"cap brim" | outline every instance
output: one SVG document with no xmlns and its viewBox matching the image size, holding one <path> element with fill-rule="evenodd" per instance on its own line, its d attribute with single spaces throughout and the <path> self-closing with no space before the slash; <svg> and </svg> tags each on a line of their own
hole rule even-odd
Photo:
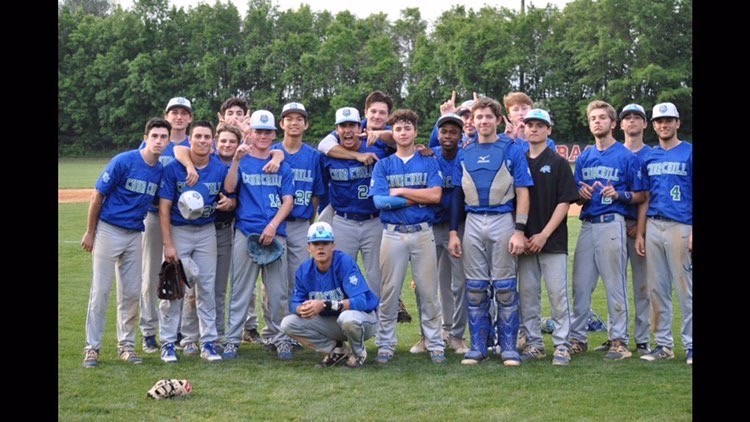
<svg viewBox="0 0 750 422">
<path fill-rule="evenodd" d="M 339 121 L 334 124 L 338 125 L 344 123 L 350 122 L 353 123 L 358 123 L 359 125 L 360 121 L 359 120 L 345 119 L 346 120 Z"/>
<path fill-rule="evenodd" d="M 621 121 L 625 117 L 630 114 L 636 114 L 640 116 L 646 121 L 648 120 L 645 114 L 638 111 L 632 110 L 626 110 L 628 111 L 624 111 L 619 114 L 619 118 Z"/>
<path fill-rule="evenodd" d="M 297 109 L 293 109 L 291 110 L 287 110 L 283 112 L 282 112 L 280 117 L 282 118 L 291 113 L 297 113 L 303 115 L 306 119 L 308 116 L 306 112 L 306 111 L 301 110 Z"/>
<path fill-rule="evenodd" d="M 193 110 L 189 107 L 182 105 L 175 104 L 177 105 L 173 105 L 167 108 L 165 112 L 169 112 L 171 109 L 178 108 L 182 108 L 188 111 L 191 115 L 193 114 Z"/>
<path fill-rule="evenodd" d="M 543 119 L 537 118 L 530 118 L 528 119 L 524 119 L 523 122 L 524 124 L 531 121 L 539 121 L 545 124 L 546 125 L 551 127 L 552 125 L 551 123 Z"/>
</svg>

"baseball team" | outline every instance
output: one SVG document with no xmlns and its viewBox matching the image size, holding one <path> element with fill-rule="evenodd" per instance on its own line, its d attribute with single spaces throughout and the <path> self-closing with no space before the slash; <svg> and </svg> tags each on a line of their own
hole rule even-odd
<svg viewBox="0 0 750 422">
<path fill-rule="evenodd" d="M 409 353 L 428 355 L 434 364 L 446 363 L 446 349 L 462 356 L 461 365 L 478 365 L 496 355 L 504 366 L 514 367 L 533 359 L 547 359 L 542 334 L 542 279 L 549 299 L 553 365 L 567 366 L 575 354 L 589 352 L 587 325 L 594 291 L 600 278 L 606 293 L 609 339 L 592 351 L 603 352 L 606 360 L 622 360 L 637 352 L 645 362 L 675 358 L 672 295 L 676 288 L 682 319 L 679 331 L 687 365 L 692 365 L 692 144 L 677 138 L 681 118 L 674 103 L 656 103 L 649 118 L 659 144 L 650 147 L 642 142 L 649 120 L 641 104 L 628 104 L 618 113 L 607 101 L 590 101 L 585 114 L 595 142 L 577 158 L 574 170 L 555 150 L 552 116 L 520 91 L 507 94 L 502 102 L 478 95 L 456 106 L 456 92 L 442 105 L 427 146 L 417 143 L 419 116 L 409 109 L 393 110 L 392 98 L 378 90 L 366 97 L 363 119 L 355 106 L 336 109 L 333 131 L 314 148 L 303 138 L 309 126 L 308 112 L 301 102 L 285 103 L 278 118 L 283 140 L 278 143 L 276 117 L 268 109 L 251 112 L 245 99 L 232 96 L 221 105 L 217 126 L 206 120 L 193 121 L 192 103 L 185 97 L 170 98 L 162 118 L 148 119 L 140 148 L 115 155 L 98 178 L 89 205 L 82 249 L 92 254 L 93 273 L 85 327 L 84 368 L 98 367 L 110 291 L 116 286 L 118 358 L 133 365 L 144 362 L 136 351 L 136 328 L 140 328 L 143 353 L 160 353 L 162 362 L 177 363 L 181 356 L 199 355 L 208 362 L 237 358 L 242 343 L 255 344 L 287 361 L 303 346 L 322 354 L 315 367 L 361 368 L 367 361 L 366 341 L 373 339 L 377 350 L 373 365 L 388 365 L 396 358 L 397 324 L 405 311 L 400 295 L 410 269 L 416 300 L 421 337 Z M 190 285 L 180 300 L 159 299 L 156 292 L 162 263 L 179 260 L 189 268 Z M 581 204 L 581 227 L 574 250 L 569 304 L 567 214 L 572 203 Z M 260 333 L 256 303 L 260 297 L 264 325 Z M 633 307 L 629 301 L 628 261 L 632 280 Z M 618 123 L 625 137 L 621 143 L 613 136 Z"/>
</svg>

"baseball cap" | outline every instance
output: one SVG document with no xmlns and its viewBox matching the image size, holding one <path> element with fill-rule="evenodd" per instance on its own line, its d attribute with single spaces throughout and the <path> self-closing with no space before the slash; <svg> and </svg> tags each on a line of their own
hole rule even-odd
<svg viewBox="0 0 750 422">
<path fill-rule="evenodd" d="M 536 108 L 528 111 L 523 119 L 524 124 L 525 123 L 530 120 L 539 120 L 545 123 L 549 126 L 553 126 L 552 121 L 548 112 L 542 109 Z"/>
<path fill-rule="evenodd" d="M 652 121 L 658 118 L 666 117 L 670 117 L 674 118 L 679 119 L 679 114 L 674 104 L 670 102 L 666 102 L 664 103 L 659 103 L 654 106 L 651 119 Z"/>
<path fill-rule="evenodd" d="M 459 107 L 456 113 L 459 116 L 461 116 L 465 113 L 470 111 L 474 103 L 474 100 L 467 100 L 462 103 Z"/>
<path fill-rule="evenodd" d="M 352 107 L 344 107 L 338 109 L 335 114 L 335 125 L 338 125 L 342 123 L 349 122 L 360 123 L 361 121 L 359 113 L 357 109 Z"/>
<path fill-rule="evenodd" d="M 334 237 L 332 227 L 326 222 L 316 222 L 310 226 L 308 230 L 307 239 L 308 243 L 317 242 L 334 242 Z"/>
<path fill-rule="evenodd" d="M 188 281 L 188 286 L 193 285 L 197 282 L 200 273 L 199 268 L 197 264 L 193 259 L 189 257 L 185 257 L 180 259 L 185 274 Z"/>
<path fill-rule="evenodd" d="M 251 114 L 250 125 L 252 129 L 270 130 L 277 131 L 273 114 L 267 110 L 257 110 Z"/>
<path fill-rule="evenodd" d="M 462 131 L 464 125 L 463 121 L 459 115 L 452 113 L 447 113 L 439 118 L 437 122 L 438 129 L 444 124 L 448 122 L 452 122 L 456 124 Z"/>
<path fill-rule="evenodd" d="M 644 121 L 648 120 L 645 111 L 643 107 L 638 104 L 632 103 L 624 106 L 619 116 L 620 121 L 625 117 L 630 114 L 637 114 L 641 116 L 644 120 Z"/>
<path fill-rule="evenodd" d="M 189 190 L 183 192 L 180 196 L 178 202 L 178 209 L 183 218 L 187 220 L 195 220 L 203 215 L 204 200 L 200 192 L 193 190 Z"/>
<path fill-rule="evenodd" d="M 285 115 L 292 113 L 298 113 L 302 115 L 306 118 L 309 117 L 303 104 L 296 102 L 291 102 L 284 105 L 282 109 L 281 116 L 282 120 Z"/>
<path fill-rule="evenodd" d="M 191 114 L 194 112 L 191 106 L 191 102 L 186 98 L 182 97 L 175 97 L 170 99 L 166 107 L 165 112 L 167 112 L 176 107 L 180 107 L 184 108 Z"/>
</svg>

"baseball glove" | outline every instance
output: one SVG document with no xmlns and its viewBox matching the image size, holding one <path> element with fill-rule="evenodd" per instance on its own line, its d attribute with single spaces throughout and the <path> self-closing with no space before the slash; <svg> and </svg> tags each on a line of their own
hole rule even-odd
<svg viewBox="0 0 750 422">
<path fill-rule="evenodd" d="M 180 260 L 176 260 L 172 262 L 163 261 L 159 275 L 158 296 L 160 299 L 171 300 L 178 300 L 184 298 L 185 286 L 189 286 L 184 269 Z"/>
<path fill-rule="evenodd" d="M 608 329 L 607 324 L 592 310 L 591 310 L 587 324 L 587 331 L 593 331 L 591 332 L 602 331 L 607 331 Z"/>
<path fill-rule="evenodd" d="M 155 383 L 155 384 L 147 393 L 147 397 L 157 400 L 173 398 L 176 397 L 189 396 L 192 391 L 192 385 L 188 380 L 170 379 L 161 379 Z"/>
<path fill-rule="evenodd" d="M 261 245 L 259 242 L 260 236 L 259 234 L 252 234 L 248 237 L 247 250 L 248 254 L 254 262 L 260 265 L 264 265 L 272 263 L 280 258 L 284 252 L 284 247 L 278 240 L 274 238 L 272 243 L 268 246 Z"/>
</svg>

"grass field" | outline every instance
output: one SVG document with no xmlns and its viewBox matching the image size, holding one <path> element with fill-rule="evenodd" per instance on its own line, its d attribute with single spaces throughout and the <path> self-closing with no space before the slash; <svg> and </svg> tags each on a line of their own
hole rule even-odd
<svg viewBox="0 0 750 422">
<path fill-rule="evenodd" d="M 647 363 L 635 357 L 617 362 L 604 361 L 602 353 L 592 352 L 574 356 L 569 367 L 554 367 L 550 364 L 552 347 L 550 337 L 545 334 L 546 359 L 525 363 L 519 368 L 505 368 L 497 357 L 477 367 L 460 366 L 461 356 L 449 352 L 447 365 L 433 365 L 426 355 L 412 355 L 407 351 L 420 338 L 414 296 L 406 281 L 402 297 L 416 322 L 398 325 L 398 344 L 394 361 L 384 368 L 371 364 L 376 351 L 373 340 L 368 341 L 369 358 L 362 370 L 353 371 L 340 368 L 322 370 L 312 367 L 321 356 L 309 351 L 298 352 L 292 361 L 284 362 L 254 346 L 241 345 L 239 359 L 209 363 L 197 357 L 182 357 L 177 365 L 164 365 L 156 354 L 146 355 L 142 366 L 129 366 L 116 358 L 115 297 L 111 296 L 99 368 L 87 370 L 81 366 L 87 301 L 91 280 L 91 256 L 79 247 L 85 227 L 87 203 L 58 205 L 58 420 L 89 421 L 175 420 L 186 421 L 223 420 L 432 420 L 561 420 L 594 421 L 615 419 L 641 421 L 688 421 L 693 419 L 693 368 L 685 364 L 685 353 L 676 334 L 676 358 L 667 362 Z M 93 162 L 59 162 L 60 187 L 89 188 L 107 161 Z M 146 397 L 146 391 L 160 378 L 186 378 L 193 383 L 194 393 L 187 399 L 154 402 Z M 593 309 L 606 320 L 606 306 L 603 287 L 600 282 L 593 296 Z M 569 217 L 571 250 L 580 227 L 578 219 Z M 606 340 L 606 332 L 590 333 L 589 345 L 591 349 Z M 680 310 L 675 297 L 674 332 L 679 330 Z M 544 314 L 548 315 L 546 294 L 542 292 Z"/>
</svg>

